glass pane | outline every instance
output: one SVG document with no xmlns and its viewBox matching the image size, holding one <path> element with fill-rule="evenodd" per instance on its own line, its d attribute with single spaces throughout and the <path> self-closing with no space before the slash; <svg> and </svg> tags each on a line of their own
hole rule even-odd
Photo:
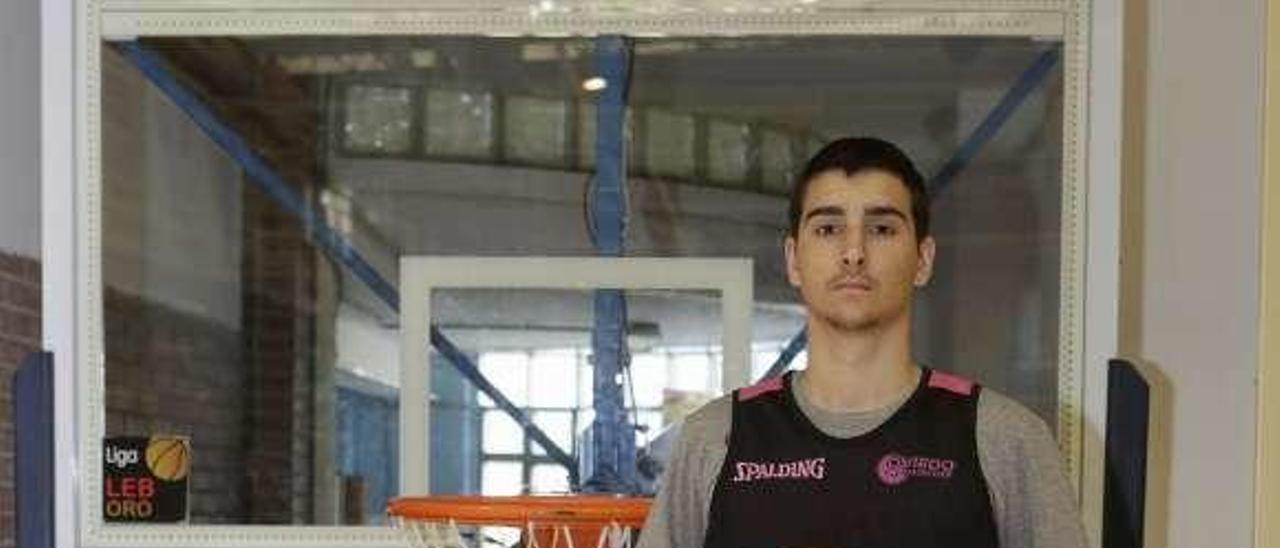
<svg viewBox="0 0 1280 548">
<path fill-rule="evenodd" d="M 541 165 L 562 165 L 568 151 L 567 141 L 568 105 L 565 101 L 526 97 L 511 97 L 506 100 L 505 109 L 504 157 L 509 161 Z"/>
<path fill-rule="evenodd" d="M 461 36 L 208 37 L 140 40 L 245 144 L 227 151 L 112 46 L 102 49 L 101 257 L 103 310 L 86 313 L 101 318 L 105 344 L 102 410 L 107 436 L 178 434 L 192 438 L 191 523 L 300 524 L 377 523 L 399 484 L 399 439 L 400 423 L 399 259 L 404 256 L 590 256 L 598 253 L 583 223 L 590 207 L 583 189 L 594 162 L 596 95 L 582 85 L 596 73 L 593 39 Z M 780 251 L 791 174 L 830 137 L 873 134 L 901 144 L 933 186 L 933 232 L 939 243 L 934 278 L 913 309 L 913 354 L 924 363 L 952 369 L 1013 396 L 1056 425 L 1063 125 L 1061 65 L 1033 84 L 1024 102 L 956 178 L 936 178 L 996 103 L 1053 42 L 1012 37 L 846 36 L 635 38 L 628 98 L 628 165 L 625 255 L 656 257 L 751 257 L 755 297 L 751 338 L 770 356 L 805 324 L 805 310 L 786 278 Z M 433 325 L 518 404 L 564 402 L 590 407 L 593 375 L 586 363 L 593 317 L 590 292 L 437 291 L 432 294 Z M 627 346 L 635 357 L 634 398 L 671 421 L 720 389 L 719 297 L 700 292 L 628 292 Z M 430 478 L 433 492 L 480 492 L 485 441 L 521 439 L 499 414 L 487 421 L 473 387 L 453 363 L 432 352 Z M 574 349 L 579 368 L 574 382 L 543 383 L 515 358 L 553 349 Z M 280 195 L 301 195 L 317 215 L 304 219 Z M 244 173 L 247 150 L 279 178 Z M 752 357 L 754 370 L 770 361 L 762 354 Z M 586 410 L 574 430 L 585 428 L 592 413 Z M 185 397 L 166 399 L 155 385 Z"/>
<path fill-rule="evenodd" d="M 481 354 L 478 366 L 480 371 L 488 381 L 516 406 L 525 406 L 528 402 L 528 376 L 529 358 L 527 354 L 522 352 L 487 352 Z M 481 393 L 479 397 L 480 404 L 484 406 L 495 405 L 489 397 Z"/>
<path fill-rule="evenodd" d="M 531 474 L 531 492 L 540 494 L 549 493 L 569 493 L 569 485 L 568 471 L 564 467 L 557 465 L 539 464 L 533 466 Z"/>
<path fill-rule="evenodd" d="M 712 368 L 710 357 L 706 352 L 678 352 L 671 357 L 672 363 L 672 387 L 681 390 L 710 392 L 715 381 L 711 376 Z"/>
<path fill-rule="evenodd" d="M 549 350 L 545 351 L 535 351 L 530 362 L 530 405 L 536 407 L 574 407 L 577 403 L 577 387 L 575 375 L 577 370 L 577 353 L 573 350 Z"/>
<path fill-rule="evenodd" d="M 593 384 L 594 372 L 593 366 L 587 361 L 585 352 L 581 352 L 578 356 L 579 369 L 578 386 L 578 407 L 589 408 L 592 406 L 594 390 Z"/>
<path fill-rule="evenodd" d="M 750 167 L 753 159 L 749 155 L 751 132 L 749 125 L 730 121 L 712 120 L 708 125 L 708 174 L 713 181 L 733 186 L 746 186 Z"/>
<path fill-rule="evenodd" d="M 359 85 L 354 85 L 346 88 L 345 124 L 343 128 L 344 144 L 348 151 L 383 154 L 400 154 L 408 152 L 412 146 L 413 98 L 412 90 L 408 88 Z"/>
<path fill-rule="evenodd" d="M 777 130 L 764 130 L 761 134 L 761 142 L 760 151 L 762 186 L 766 191 L 784 195 L 788 193 L 791 187 L 793 178 L 800 168 L 797 164 L 792 154 L 792 136 Z"/>
<path fill-rule="evenodd" d="M 663 399 L 663 391 L 667 386 L 667 376 L 668 364 L 665 354 L 653 353 L 633 355 L 631 365 L 631 378 L 634 385 L 634 393 L 635 399 L 633 404 L 642 407 L 656 407 L 662 405 Z M 628 401 L 631 402 L 631 394 L 627 393 Z"/>
<path fill-rule="evenodd" d="M 523 483 L 522 474 L 523 466 L 520 462 L 492 461 L 483 462 L 482 473 L 482 483 L 481 494 L 488 496 L 508 496 L 521 494 L 523 490 Z"/>
<path fill-rule="evenodd" d="M 651 176 L 689 179 L 694 176 L 695 163 L 694 120 L 692 116 L 653 109 L 646 112 L 645 141 L 644 140 L 647 173 Z"/>
<path fill-rule="evenodd" d="M 572 413 L 568 411 L 539 411 L 533 413 L 532 419 L 557 446 L 566 452 L 571 454 L 575 451 L 573 447 L 574 435 L 572 428 Z M 538 444 L 530 440 L 531 452 L 536 455 L 545 455 L 546 451 Z"/>
<path fill-rule="evenodd" d="M 595 104 L 590 102 L 578 102 L 578 161 L 577 166 L 581 169 L 590 169 L 595 167 L 595 159 L 597 112 Z"/>
<path fill-rule="evenodd" d="M 503 411 L 494 410 L 485 412 L 483 416 L 483 451 L 488 454 L 522 454 L 524 450 L 524 434 L 519 425 L 508 415 Z"/>
<path fill-rule="evenodd" d="M 644 427 L 636 430 L 636 442 L 638 447 L 643 447 L 661 433 L 664 426 L 663 413 L 659 410 L 641 410 L 636 413 L 638 426 Z"/>
<path fill-rule="evenodd" d="M 426 153 L 433 156 L 475 158 L 486 158 L 492 156 L 493 130 L 493 96 L 486 92 L 439 89 L 429 89 L 426 93 Z"/>
</svg>

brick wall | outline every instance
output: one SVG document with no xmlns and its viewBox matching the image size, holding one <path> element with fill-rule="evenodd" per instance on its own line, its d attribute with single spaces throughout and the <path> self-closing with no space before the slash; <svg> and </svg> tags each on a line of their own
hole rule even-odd
<svg viewBox="0 0 1280 548">
<path fill-rule="evenodd" d="M 190 489 L 191 523 L 243 523 L 246 518 L 245 458 L 244 439 L 247 429 L 246 369 L 242 366 L 241 331 L 129 294 L 110 289 L 104 293 L 106 350 L 108 358 L 105 378 L 106 410 L 106 432 L 110 435 L 149 436 L 155 434 L 177 434 L 191 437 L 193 462 Z"/>
<path fill-rule="evenodd" d="M 17 366 L 25 356 L 39 348 L 41 335 L 41 278 L 39 261 L 13 255 L 0 251 L 0 548 L 11 548 L 15 545 L 14 471 L 15 440 L 13 418 L 12 378 Z"/>
<path fill-rule="evenodd" d="M 298 223 L 255 188 L 244 189 L 245 238 L 243 244 L 242 286 L 246 292 L 243 298 L 249 422 L 251 426 L 247 455 L 250 523 L 311 523 L 313 519 L 313 369 L 315 362 L 313 315 L 315 308 L 315 252 Z"/>
<path fill-rule="evenodd" d="M 107 435 L 181 434 L 192 438 L 193 467 L 190 504 L 192 523 L 293 524 L 313 523 L 314 392 L 313 387 L 314 347 L 315 253 L 298 224 L 253 188 L 245 189 L 244 229 L 241 294 L 226 295 L 243 303 L 239 327 L 173 308 L 155 300 L 108 288 L 105 294 Z"/>
</svg>

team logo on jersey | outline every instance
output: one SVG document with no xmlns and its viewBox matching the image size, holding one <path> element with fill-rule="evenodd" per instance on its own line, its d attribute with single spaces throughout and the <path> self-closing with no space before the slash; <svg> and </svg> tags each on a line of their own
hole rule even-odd
<svg viewBox="0 0 1280 548">
<path fill-rule="evenodd" d="M 760 480 L 784 480 L 788 479 L 803 480 L 820 480 L 825 479 L 826 459 L 821 457 L 790 461 L 774 462 L 738 462 L 734 463 L 735 471 L 734 482 L 752 482 Z"/>
<path fill-rule="evenodd" d="M 890 452 L 880 459 L 876 467 L 876 472 L 882 483 L 891 486 L 900 485 L 913 478 L 951 479 L 957 464 L 954 460 L 919 456 L 905 456 Z"/>
</svg>

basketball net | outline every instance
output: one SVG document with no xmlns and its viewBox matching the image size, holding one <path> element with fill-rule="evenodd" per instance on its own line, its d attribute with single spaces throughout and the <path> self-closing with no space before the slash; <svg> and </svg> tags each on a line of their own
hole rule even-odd
<svg viewBox="0 0 1280 548">
<path fill-rule="evenodd" d="M 518 534 L 523 548 L 631 548 L 652 502 L 647 498 L 591 495 L 579 496 L 526 496 L 494 497 L 459 495 L 397 497 L 388 502 L 388 513 L 393 523 L 402 530 L 412 548 L 478 548 L 489 544 L 506 545 L 488 538 L 488 534 L 509 535 L 508 544 Z"/>
<path fill-rule="evenodd" d="M 416 548 L 475 548 L 483 545 L 478 531 L 473 543 L 468 543 L 464 538 L 455 520 L 441 521 L 432 521 L 407 518 L 396 519 L 398 527 L 405 533 L 410 545 Z M 572 527 L 564 525 L 539 526 L 529 521 L 524 527 L 523 536 L 525 548 L 593 548 L 593 546 L 581 544 L 582 536 L 582 527 Z M 601 527 L 594 545 L 595 548 L 633 548 L 632 531 L 616 523 L 611 523 Z"/>
</svg>

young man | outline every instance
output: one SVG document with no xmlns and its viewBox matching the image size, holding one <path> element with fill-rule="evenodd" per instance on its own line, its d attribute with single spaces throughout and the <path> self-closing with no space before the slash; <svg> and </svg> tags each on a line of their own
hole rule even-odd
<svg viewBox="0 0 1280 548">
<path fill-rule="evenodd" d="M 1058 449 L 1046 424 L 1026 408 L 971 381 L 915 364 L 910 355 L 910 305 L 914 290 L 930 281 L 936 245 L 929 233 L 929 205 L 923 179 L 910 160 L 895 146 L 877 139 L 853 138 L 832 142 L 810 160 L 793 188 L 785 250 L 788 278 L 808 308 L 808 369 L 742 389 L 713 402 L 687 417 L 665 472 L 663 485 L 639 540 L 639 548 L 747 547 L 954 548 L 1085 548 L 1077 506 Z"/>
</svg>

